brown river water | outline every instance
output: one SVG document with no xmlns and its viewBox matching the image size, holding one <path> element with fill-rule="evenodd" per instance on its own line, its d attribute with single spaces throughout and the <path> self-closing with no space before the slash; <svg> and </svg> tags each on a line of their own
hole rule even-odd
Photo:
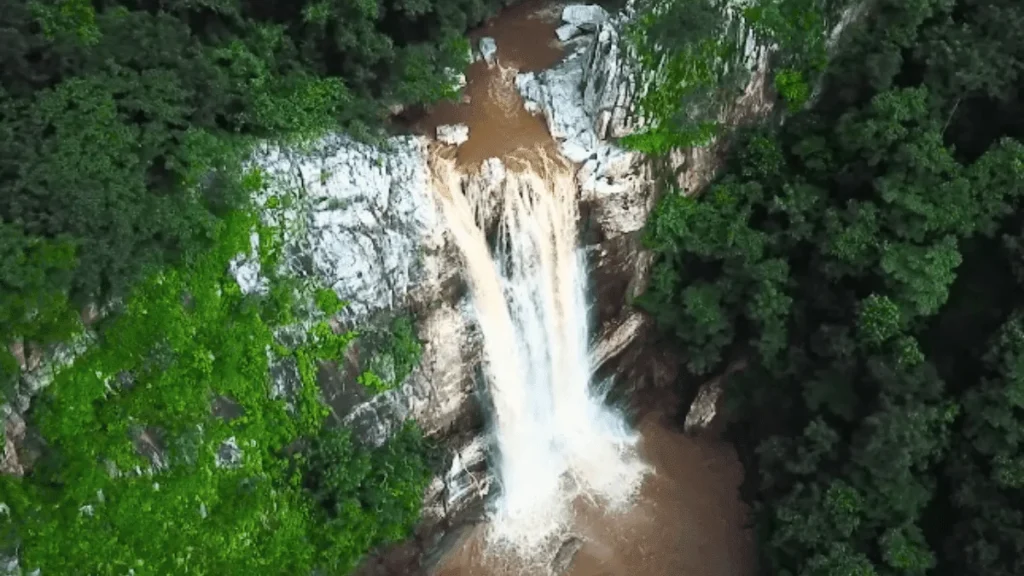
<svg viewBox="0 0 1024 576">
<path fill-rule="evenodd" d="M 737 493 L 743 472 L 732 446 L 716 438 L 714 432 L 699 438 L 677 432 L 660 413 L 650 413 L 639 422 L 641 456 L 654 470 L 641 488 L 633 506 L 624 512 L 609 513 L 587 502 L 575 502 L 573 532 L 583 543 L 564 575 L 571 576 L 748 576 L 754 574 L 754 549 L 752 533 L 746 528 L 747 510 Z M 549 2 L 527 1 L 507 10 L 471 34 L 474 49 L 482 35 L 495 38 L 498 48 L 498 65 L 490 68 L 482 60 L 468 68 L 464 102 L 438 104 L 412 124 L 412 131 L 432 136 L 440 124 L 465 123 L 470 127 L 470 139 L 457 149 L 444 147 L 438 153 L 455 159 L 463 169 L 470 169 L 489 157 L 507 157 L 538 149 L 555 150 L 543 118 L 527 113 L 514 86 L 515 71 L 537 71 L 553 66 L 564 54 L 555 37 L 561 6 Z M 517 559 L 494 554 L 484 544 L 484 526 L 480 527 L 445 557 L 434 572 L 435 576 L 539 576 L 547 573 L 546 567 L 522 565 Z"/>
<path fill-rule="evenodd" d="M 480 37 L 493 37 L 498 47 L 497 66 L 489 67 L 483 60 L 473 63 L 466 72 L 467 84 L 463 91 L 463 102 L 444 102 L 435 106 L 412 126 L 413 131 L 430 136 L 435 136 L 437 125 L 463 123 L 469 127 L 470 139 L 453 152 L 458 164 L 463 167 L 475 166 L 490 157 L 504 157 L 514 152 L 554 146 L 543 118 L 526 112 L 514 84 L 517 71 L 540 71 L 551 67 L 563 57 L 563 50 L 555 36 L 560 10 L 547 4 L 534 0 L 520 3 L 508 9 L 470 34 L 470 40 L 475 51 Z"/>
<path fill-rule="evenodd" d="M 584 542 L 565 575 L 570 576 L 749 576 L 755 573 L 753 536 L 746 528 L 747 508 L 739 499 L 738 489 L 742 478 L 742 469 L 731 446 L 715 438 L 694 438 L 673 430 L 662 414 L 651 413 L 637 427 L 642 437 L 640 449 L 643 459 L 655 469 L 643 485 L 634 505 L 628 511 L 611 514 L 586 503 L 577 501 L 573 532 Z M 541 576 L 546 570 L 523 565 L 515 558 L 496 556 L 486 550 L 481 526 L 458 550 L 452 552 L 436 572 L 436 576 Z"/>
</svg>

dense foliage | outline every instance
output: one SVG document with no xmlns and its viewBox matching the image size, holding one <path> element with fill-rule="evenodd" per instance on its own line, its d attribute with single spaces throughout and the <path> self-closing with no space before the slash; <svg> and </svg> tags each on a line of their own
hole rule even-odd
<svg viewBox="0 0 1024 576">
<path fill-rule="evenodd" d="M 1022 196 L 1024 192 L 1024 5 L 1012 0 L 880 0 L 869 3 L 869 15 L 849 29 L 824 75 L 821 92 L 811 106 L 788 116 L 784 124 L 749 130 L 736 139 L 726 172 L 697 199 L 669 193 L 658 205 L 646 238 L 659 257 L 652 285 L 642 301 L 684 353 L 689 372 L 706 376 L 741 358 L 747 367 L 728 381 L 732 424 L 747 466 L 747 491 L 753 503 L 764 573 L 815 576 L 906 574 L 1007 575 L 1024 573 L 1024 292 Z"/>
</svg>

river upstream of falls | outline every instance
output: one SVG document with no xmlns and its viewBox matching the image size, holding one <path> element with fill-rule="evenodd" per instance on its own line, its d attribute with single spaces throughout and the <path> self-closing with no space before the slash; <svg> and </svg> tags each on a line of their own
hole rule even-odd
<svg viewBox="0 0 1024 576">
<path fill-rule="evenodd" d="M 585 258 L 578 244 L 579 209 L 575 166 L 560 157 L 542 119 L 526 112 L 513 84 L 517 72 L 548 68 L 563 55 L 554 35 L 560 7 L 529 2 L 509 9 L 473 35 L 474 44 L 481 35 L 497 40 L 498 64 L 474 63 L 467 72 L 466 101 L 438 105 L 412 127 L 431 135 L 439 125 L 461 123 L 470 127 L 470 139 L 457 148 L 438 145 L 431 154 L 434 193 L 462 257 L 464 277 L 470 289 L 476 319 L 484 339 L 485 365 L 500 493 L 486 524 L 478 527 L 436 569 L 437 576 L 549 575 L 552 558 L 563 564 L 557 571 L 574 576 L 750 575 L 753 544 L 744 526 L 746 512 L 737 495 L 742 472 L 730 447 L 715 440 L 690 438 L 662 426 L 663 416 L 652 413 L 631 431 L 622 416 L 605 404 L 590 363 Z M 507 175 L 498 190 L 479 190 L 465 185 L 462 175 L 479 169 L 490 158 L 500 158 Z M 485 214 L 497 212 L 497 224 L 486 222 Z"/>
</svg>

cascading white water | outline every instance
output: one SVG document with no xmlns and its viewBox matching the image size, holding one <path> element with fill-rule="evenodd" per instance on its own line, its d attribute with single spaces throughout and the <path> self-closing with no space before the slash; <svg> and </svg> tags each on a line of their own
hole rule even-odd
<svg viewBox="0 0 1024 576">
<path fill-rule="evenodd" d="M 590 387 L 591 368 L 588 347 L 585 259 L 577 245 L 578 214 L 575 182 L 570 166 L 541 152 L 534 159 L 516 161 L 501 182 L 485 188 L 477 178 L 468 182 L 449 159 L 433 158 L 434 190 L 456 244 L 461 251 L 477 319 L 483 336 L 502 494 L 490 526 L 491 541 L 515 547 L 523 556 L 539 550 L 567 527 L 571 502 L 579 495 L 600 500 L 610 508 L 627 503 L 639 485 L 647 468 L 633 455 L 637 437 Z M 498 210 L 498 238 L 493 255 L 484 236 L 488 211 Z"/>
</svg>

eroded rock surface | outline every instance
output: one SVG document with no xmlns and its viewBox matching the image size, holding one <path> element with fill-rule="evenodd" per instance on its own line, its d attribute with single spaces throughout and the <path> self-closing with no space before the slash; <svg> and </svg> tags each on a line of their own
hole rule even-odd
<svg viewBox="0 0 1024 576">
<path fill-rule="evenodd" d="M 464 124 L 452 124 L 450 125 L 442 125 L 437 127 L 437 140 L 444 144 L 458 146 L 469 140 L 469 127 Z"/>
<path fill-rule="evenodd" d="M 331 136 L 302 151 L 266 146 L 254 160 L 263 174 L 265 186 L 258 200 L 265 221 L 284 230 L 287 255 L 283 264 L 287 273 L 303 278 L 315 277 L 349 303 L 342 314 L 348 318 L 362 318 L 382 310 L 393 310 L 409 304 L 408 295 L 419 282 L 424 252 L 438 245 L 441 226 L 429 190 L 425 156 L 427 143 L 421 138 L 399 137 L 390 139 L 383 148 L 366 145 L 342 136 Z M 260 285 L 250 270 L 236 276 L 245 291 L 253 290 Z M 233 269 L 244 270 L 239 264 Z"/>
<path fill-rule="evenodd" d="M 605 9 L 597 5 L 583 5 L 578 4 L 565 6 L 562 12 L 562 18 L 564 22 L 575 26 L 583 31 L 592 32 L 596 30 L 598 26 L 609 20 L 609 15 Z"/>
<path fill-rule="evenodd" d="M 4 443 L 0 447 L 0 474 L 19 476 L 24 475 L 24 468 L 20 460 L 16 446 L 24 440 L 26 430 L 24 418 L 17 414 L 11 414 L 4 419 L 5 430 L 3 436 Z"/>
</svg>

